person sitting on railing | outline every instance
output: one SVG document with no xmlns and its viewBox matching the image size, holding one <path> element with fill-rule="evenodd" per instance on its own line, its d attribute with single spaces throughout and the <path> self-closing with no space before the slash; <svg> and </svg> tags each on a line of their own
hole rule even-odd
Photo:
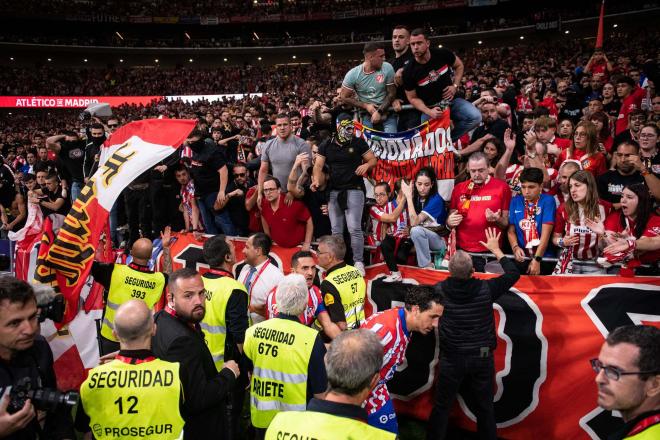
<svg viewBox="0 0 660 440">
<path fill-rule="evenodd" d="M 539 168 L 525 168 L 520 175 L 521 194 L 512 199 L 509 210 L 508 239 L 514 254 L 515 262 L 521 273 L 527 273 L 531 275 L 548 275 L 552 273 L 555 264 L 542 262 L 542 258 L 555 256 L 549 248 L 554 224 L 556 207 L 552 196 L 542 193 L 543 173 Z M 526 260 L 525 256 L 531 258 Z"/>
<path fill-rule="evenodd" d="M 434 170 L 429 167 L 424 167 L 418 171 L 415 177 L 414 185 L 406 182 L 401 182 L 401 192 L 406 196 L 407 212 L 409 217 L 410 237 L 415 246 L 418 266 L 422 268 L 436 268 L 431 256 L 431 251 L 445 252 L 446 246 L 445 240 L 437 234 L 447 231 L 445 224 L 446 212 L 444 201 L 437 191 L 437 180 Z"/>
<path fill-rule="evenodd" d="M 368 244 L 380 247 L 381 253 L 391 274 L 383 280 L 386 282 L 402 281 L 402 276 L 398 269 L 397 262 L 404 264 L 413 245 L 408 233 L 408 216 L 405 210 L 406 202 L 405 196 L 400 189 L 395 200 L 390 200 L 390 185 L 385 182 L 380 182 L 374 186 L 374 196 L 376 200 L 376 205 L 372 206 L 369 212 L 371 223 L 371 236 L 367 238 Z"/>
<path fill-rule="evenodd" d="M 586 221 L 591 220 L 596 222 L 603 221 L 610 210 L 610 204 L 599 199 L 594 176 L 589 171 L 581 170 L 571 175 L 569 179 L 569 191 L 570 197 L 557 209 L 553 238 L 553 243 L 563 249 L 553 274 L 573 273 L 578 274 L 601 274 L 605 272 L 603 268 L 596 266 L 595 262 L 599 251 L 599 244 L 598 235 L 588 227 Z"/>
<path fill-rule="evenodd" d="M 660 237 L 660 217 L 653 212 L 653 200 L 646 185 L 642 183 L 629 184 L 623 189 L 620 202 L 621 210 L 614 211 L 602 222 L 587 221 L 587 226 L 605 240 L 606 246 L 598 260 L 601 265 L 608 267 L 615 263 L 627 263 L 637 257 L 642 264 L 650 264 L 651 268 L 638 268 L 636 273 L 646 275 L 656 275 L 660 274 L 658 262 L 660 261 L 660 242 L 656 241 L 655 246 L 647 247 L 640 251 L 637 247 L 637 240 L 644 237 L 651 238 Z M 620 246 L 619 240 L 625 241 L 625 249 Z"/>
</svg>

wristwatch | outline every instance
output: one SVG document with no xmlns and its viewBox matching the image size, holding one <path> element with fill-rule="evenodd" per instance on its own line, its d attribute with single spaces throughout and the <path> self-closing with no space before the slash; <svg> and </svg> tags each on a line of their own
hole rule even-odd
<svg viewBox="0 0 660 440">
<path fill-rule="evenodd" d="M 534 259 L 536 262 L 540 262 L 542 261 L 542 257 L 537 255 L 536 256 L 535 254 Z"/>
</svg>

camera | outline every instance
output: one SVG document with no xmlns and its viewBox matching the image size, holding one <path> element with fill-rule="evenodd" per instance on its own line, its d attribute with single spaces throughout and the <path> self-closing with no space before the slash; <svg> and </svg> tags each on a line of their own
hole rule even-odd
<svg viewBox="0 0 660 440">
<path fill-rule="evenodd" d="M 63 406 L 75 406 L 79 400 L 79 394 L 72 391 L 64 393 L 54 389 L 40 388 L 32 388 L 32 380 L 28 377 L 24 377 L 12 386 L 10 394 L 10 401 L 7 409 L 9 413 L 15 413 L 24 407 L 26 400 L 30 399 L 36 409 L 46 411 L 54 411 Z"/>
<path fill-rule="evenodd" d="M 112 111 L 110 105 L 105 103 L 93 103 L 80 113 L 79 118 L 82 121 L 89 121 L 93 116 L 101 118 L 108 118 L 112 116 Z"/>
<path fill-rule="evenodd" d="M 63 318 L 65 310 L 65 303 L 63 295 L 55 292 L 51 286 L 38 284 L 33 287 L 37 301 L 38 317 L 39 322 L 43 322 L 47 319 L 50 319 L 55 322 L 61 322 Z"/>
</svg>

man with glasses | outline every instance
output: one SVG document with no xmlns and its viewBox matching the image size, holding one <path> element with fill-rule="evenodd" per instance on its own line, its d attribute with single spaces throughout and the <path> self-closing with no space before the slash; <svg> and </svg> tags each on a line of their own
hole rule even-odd
<svg viewBox="0 0 660 440">
<path fill-rule="evenodd" d="M 277 179 L 271 176 L 267 176 L 263 184 L 264 199 L 260 208 L 262 215 L 262 225 L 265 233 L 278 245 L 287 248 L 296 247 L 302 243 L 302 249 L 309 252 L 313 234 L 313 222 L 308 209 L 300 200 L 294 200 L 289 206 L 285 202 L 285 196 L 281 191 L 281 184 Z"/>
<path fill-rule="evenodd" d="M 501 230 L 508 228 L 509 208 L 512 196 L 508 184 L 489 175 L 488 158 L 481 152 L 475 152 L 469 157 L 467 168 L 471 179 L 460 183 L 454 187 L 450 204 L 450 212 L 446 224 L 451 229 L 456 228 L 456 240 L 457 248 L 472 253 L 485 253 L 489 252 L 483 243 L 486 237 L 485 232 L 488 227 L 496 227 Z M 473 265 L 476 272 L 483 272 L 486 262 L 486 257 L 473 256 Z"/>
<path fill-rule="evenodd" d="M 597 177 L 597 187 L 600 198 L 613 204 L 613 209 L 621 209 L 620 201 L 622 192 L 624 187 L 637 183 L 644 183 L 644 179 L 634 164 L 639 162 L 639 147 L 635 141 L 629 141 L 619 144 L 614 155 L 615 159 L 615 169 L 606 172 Z"/>
<path fill-rule="evenodd" d="M 627 141 L 631 141 L 639 142 L 639 136 L 641 128 L 643 127 L 646 121 L 645 111 L 637 109 L 630 112 L 628 116 L 628 121 L 627 130 L 621 132 L 616 135 L 613 140 L 613 148 L 615 148 L 621 143 Z"/>
<path fill-rule="evenodd" d="M 598 387 L 597 404 L 606 410 L 620 412 L 624 422 L 623 426 L 607 439 L 616 439 L 633 438 L 637 440 L 654 439 L 660 438 L 660 329 L 652 326 L 637 325 L 617 328 L 609 334 L 597 358 L 590 361 L 596 375 L 595 381 Z"/>
<path fill-rule="evenodd" d="M 238 236 L 248 237 L 248 231 L 249 216 L 245 206 L 246 195 L 249 189 L 256 184 L 248 174 L 246 164 L 242 162 L 237 162 L 232 168 L 233 176 L 233 180 L 228 183 L 227 190 L 227 197 L 224 202 L 219 205 L 220 210 L 226 209 Z"/>
</svg>

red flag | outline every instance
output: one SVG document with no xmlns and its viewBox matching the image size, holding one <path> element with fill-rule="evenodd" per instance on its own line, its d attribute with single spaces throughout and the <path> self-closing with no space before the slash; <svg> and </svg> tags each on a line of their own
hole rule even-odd
<svg viewBox="0 0 660 440">
<path fill-rule="evenodd" d="M 38 265 L 35 275 L 35 281 L 43 283 L 54 284 L 64 296 L 66 303 L 65 315 L 62 324 L 67 324 L 76 317 L 79 307 L 80 292 L 88 277 L 98 246 L 100 236 L 107 224 L 109 213 L 118 195 L 136 177 L 173 153 L 183 142 L 195 126 L 195 120 L 159 119 L 150 119 L 129 123 L 115 132 L 105 143 L 101 152 L 101 166 L 84 187 L 71 209 L 56 237 L 44 235 L 40 249 Z M 92 298 L 86 307 L 90 307 L 93 302 Z M 91 297 L 98 298 L 98 294 Z"/>
<path fill-rule="evenodd" d="M 605 0 L 603 0 L 601 5 L 601 9 L 600 14 L 598 27 L 596 40 L 595 47 L 596 49 L 600 49 L 603 47 L 604 31 L 604 10 Z"/>
</svg>

